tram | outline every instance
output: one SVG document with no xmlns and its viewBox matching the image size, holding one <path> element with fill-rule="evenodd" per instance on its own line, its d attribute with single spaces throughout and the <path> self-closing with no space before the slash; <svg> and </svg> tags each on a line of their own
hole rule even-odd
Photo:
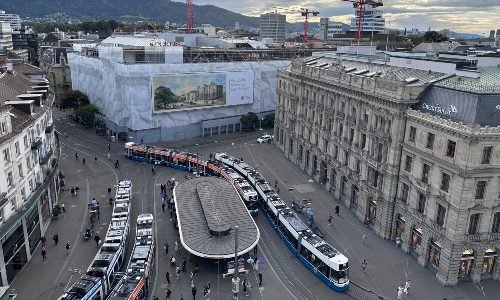
<svg viewBox="0 0 500 300">
<path fill-rule="evenodd" d="M 99 250 L 85 274 L 82 276 L 58 299 L 63 300 L 71 300 L 104 299 L 110 293 L 117 281 L 116 274 L 121 271 L 124 266 L 126 241 L 129 233 L 130 211 L 121 211 L 119 216 L 116 215 L 117 205 L 120 205 L 115 203 L 113 211 L 113 216 L 102 244 Z M 132 183 L 128 180 L 118 182 L 116 197 L 121 196 L 123 201 L 130 203 L 132 194 Z"/>
<path fill-rule="evenodd" d="M 230 156 L 225 153 L 215 153 L 214 160 L 208 161 L 200 160 L 197 156 L 184 152 L 139 145 L 128 142 L 125 146 L 125 157 L 130 159 L 164 165 L 178 169 L 184 169 L 191 172 L 194 168 L 202 170 L 202 175 L 208 175 L 221 176 L 233 183 L 241 179 L 247 181 L 257 194 L 257 200 L 253 203 L 259 203 L 272 227 L 276 230 L 285 244 L 296 257 L 312 272 L 326 284 L 333 289 L 340 292 L 345 291 L 349 288 L 349 275 L 348 258 L 334 248 L 311 231 L 302 221 L 285 203 L 260 173 L 241 160 Z"/>
</svg>

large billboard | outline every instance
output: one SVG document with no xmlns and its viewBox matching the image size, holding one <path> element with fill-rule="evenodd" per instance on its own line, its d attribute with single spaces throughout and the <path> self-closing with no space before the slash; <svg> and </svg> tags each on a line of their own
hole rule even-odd
<svg viewBox="0 0 500 300">
<path fill-rule="evenodd" d="M 153 75 L 151 80 L 152 84 L 153 108 L 153 112 L 158 112 L 175 109 L 184 109 L 200 107 L 232 105 L 249 104 L 253 104 L 253 72 L 228 72 L 226 73 L 201 73 L 179 74 L 165 74 Z"/>
</svg>

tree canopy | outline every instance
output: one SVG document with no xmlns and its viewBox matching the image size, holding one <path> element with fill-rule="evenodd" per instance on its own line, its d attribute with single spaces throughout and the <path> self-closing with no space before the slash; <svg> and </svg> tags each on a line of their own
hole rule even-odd
<svg viewBox="0 0 500 300">
<path fill-rule="evenodd" d="M 157 107 L 162 107 L 164 108 L 169 104 L 176 102 L 176 96 L 170 89 L 170 88 L 164 86 L 160 86 L 155 89 L 154 93 L 154 97 L 155 103 Z"/>
<path fill-rule="evenodd" d="M 61 108 L 77 108 L 80 106 L 90 104 L 88 96 L 84 93 L 80 91 L 76 90 L 70 90 L 65 94 L 61 100 Z"/>
<path fill-rule="evenodd" d="M 255 125 L 257 122 L 259 120 L 257 115 L 253 112 L 249 112 L 241 117 L 240 121 L 243 125 L 244 127 L 248 128 L 255 129 Z"/>
<path fill-rule="evenodd" d="M 274 127 L 275 114 L 273 113 L 269 114 L 264 117 L 264 122 L 265 126 L 272 128 Z"/>
</svg>

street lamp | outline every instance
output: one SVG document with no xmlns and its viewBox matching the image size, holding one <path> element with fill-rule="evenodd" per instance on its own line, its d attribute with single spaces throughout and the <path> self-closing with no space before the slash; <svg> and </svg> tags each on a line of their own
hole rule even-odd
<svg viewBox="0 0 500 300">
<path fill-rule="evenodd" d="M 263 116 L 262 118 L 259 119 L 259 130 L 263 130 L 262 127 L 262 123 L 264 120 Z"/>
<path fill-rule="evenodd" d="M 232 285 L 233 299 L 238 299 L 239 287 L 239 282 L 240 280 L 238 276 L 239 275 L 238 264 L 238 255 L 237 250 L 238 246 L 238 242 L 237 238 L 238 234 L 238 226 L 234 226 L 235 234 L 235 250 L 234 269 L 232 281 Z"/>
</svg>

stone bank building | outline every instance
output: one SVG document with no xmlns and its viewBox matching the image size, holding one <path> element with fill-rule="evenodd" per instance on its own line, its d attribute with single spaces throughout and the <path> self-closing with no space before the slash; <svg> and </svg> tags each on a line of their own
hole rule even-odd
<svg viewBox="0 0 500 300">
<path fill-rule="evenodd" d="M 289 68 L 279 72 L 275 135 L 277 144 L 291 161 L 299 166 L 332 193 L 332 209 L 337 200 L 343 202 L 364 223 L 385 239 L 401 239 L 402 250 L 414 256 L 421 265 L 431 269 L 442 284 L 454 285 L 461 281 L 477 281 L 488 278 L 499 279 L 500 273 L 497 257 L 500 243 L 500 67 L 475 68 L 456 63 L 456 75 L 416 68 L 396 67 L 377 60 L 368 61 L 350 56 L 325 57 L 315 56 L 310 58 L 294 60 Z"/>
</svg>

